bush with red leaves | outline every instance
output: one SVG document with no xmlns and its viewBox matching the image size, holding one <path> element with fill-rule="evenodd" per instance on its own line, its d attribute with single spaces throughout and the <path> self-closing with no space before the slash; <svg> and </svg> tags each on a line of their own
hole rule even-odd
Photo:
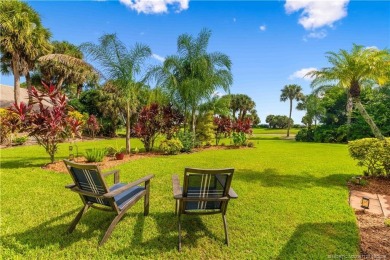
<svg viewBox="0 0 390 260">
<path fill-rule="evenodd" d="M 45 91 L 39 92 L 33 87 L 29 94 L 32 96 L 32 103 L 28 106 L 22 102 L 19 104 L 14 104 L 9 109 L 14 112 L 19 116 L 23 130 L 36 139 L 39 144 L 44 147 L 49 156 L 52 163 L 54 162 L 54 156 L 58 149 L 58 144 L 66 138 L 70 136 L 74 137 L 75 135 L 80 136 L 80 130 L 81 122 L 75 119 L 70 118 L 67 114 L 68 110 L 66 96 L 57 90 L 55 86 L 51 84 L 48 86 L 43 83 Z"/>
</svg>

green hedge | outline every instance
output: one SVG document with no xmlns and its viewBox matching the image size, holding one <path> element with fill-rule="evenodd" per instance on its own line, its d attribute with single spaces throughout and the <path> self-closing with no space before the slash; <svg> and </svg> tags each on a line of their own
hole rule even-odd
<svg viewBox="0 0 390 260">
<path fill-rule="evenodd" d="M 350 155 L 356 160 L 358 160 L 358 166 L 365 166 L 368 168 L 364 171 L 364 175 L 369 176 L 386 176 L 390 177 L 390 138 L 386 138 L 385 140 L 381 140 L 374 138 L 366 138 L 362 139 L 349 142 L 348 146 Z"/>
</svg>

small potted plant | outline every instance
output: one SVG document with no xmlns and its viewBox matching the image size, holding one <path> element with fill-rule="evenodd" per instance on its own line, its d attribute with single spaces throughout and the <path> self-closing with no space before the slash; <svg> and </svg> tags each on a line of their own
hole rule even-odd
<svg viewBox="0 0 390 260">
<path fill-rule="evenodd" d="M 123 160 L 126 150 L 126 148 L 122 147 L 121 148 L 116 150 L 115 154 L 115 158 L 118 160 Z"/>
</svg>

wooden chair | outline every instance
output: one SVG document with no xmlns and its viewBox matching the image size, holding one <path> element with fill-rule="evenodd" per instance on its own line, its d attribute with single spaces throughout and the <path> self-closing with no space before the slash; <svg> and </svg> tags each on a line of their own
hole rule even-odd
<svg viewBox="0 0 390 260">
<path fill-rule="evenodd" d="M 150 179 L 154 177 L 154 175 L 149 175 L 128 184 L 120 183 L 119 170 L 114 170 L 106 173 L 102 173 L 97 165 L 80 164 L 64 160 L 64 162 L 75 184 L 66 185 L 65 187 L 79 194 L 84 205 L 68 229 L 69 234 L 73 231 L 81 218 L 90 207 L 101 210 L 108 211 L 113 211 L 117 214 L 111 223 L 99 244 L 99 246 L 103 245 L 110 236 L 116 225 L 127 211 L 129 209 L 139 200 L 144 196 L 144 216 L 148 215 L 149 209 Z M 114 186 L 108 187 L 105 181 L 105 177 L 114 173 Z M 145 186 L 137 186 L 143 182 Z"/>
<path fill-rule="evenodd" d="M 175 212 L 178 216 L 178 230 L 179 236 L 178 249 L 181 250 L 181 214 L 217 214 L 221 213 L 223 221 L 225 234 L 225 241 L 228 246 L 229 242 L 226 217 L 227 207 L 229 200 L 238 198 L 238 196 L 230 186 L 234 171 L 232 168 L 226 169 L 208 169 L 186 168 L 185 167 L 183 187 L 181 189 L 179 179 L 177 175 L 173 175 L 172 179 L 174 199 L 176 200 L 176 208 Z"/>
</svg>

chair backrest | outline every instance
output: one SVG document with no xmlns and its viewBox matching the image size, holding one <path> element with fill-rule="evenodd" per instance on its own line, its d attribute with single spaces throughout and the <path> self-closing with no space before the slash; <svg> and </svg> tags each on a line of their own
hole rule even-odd
<svg viewBox="0 0 390 260">
<path fill-rule="evenodd" d="M 193 211 L 210 210 L 223 210 L 227 202 L 219 200 L 217 199 L 228 196 L 229 191 L 234 171 L 232 168 L 224 169 L 208 169 L 186 168 L 185 169 L 183 188 L 183 197 L 194 198 L 193 201 L 184 201 L 183 210 L 188 211 L 195 210 Z M 196 198 L 200 198 L 197 202 Z M 207 201 L 201 199 L 207 199 Z"/>
<path fill-rule="evenodd" d="M 75 184 L 79 189 L 83 191 L 92 193 L 96 195 L 100 195 L 104 194 L 108 192 L 108 188 L 106 184 L 98 166 L 96 165 L 80 164 L 68 161 L 69 160 L 63 160 Z M 85 203 L 95 203 L 107 206 L 112 206 L 112 202 L 110 200 L 106 199 L 97 198 L 92 196 L 80 195 Z"/>
</svg>

